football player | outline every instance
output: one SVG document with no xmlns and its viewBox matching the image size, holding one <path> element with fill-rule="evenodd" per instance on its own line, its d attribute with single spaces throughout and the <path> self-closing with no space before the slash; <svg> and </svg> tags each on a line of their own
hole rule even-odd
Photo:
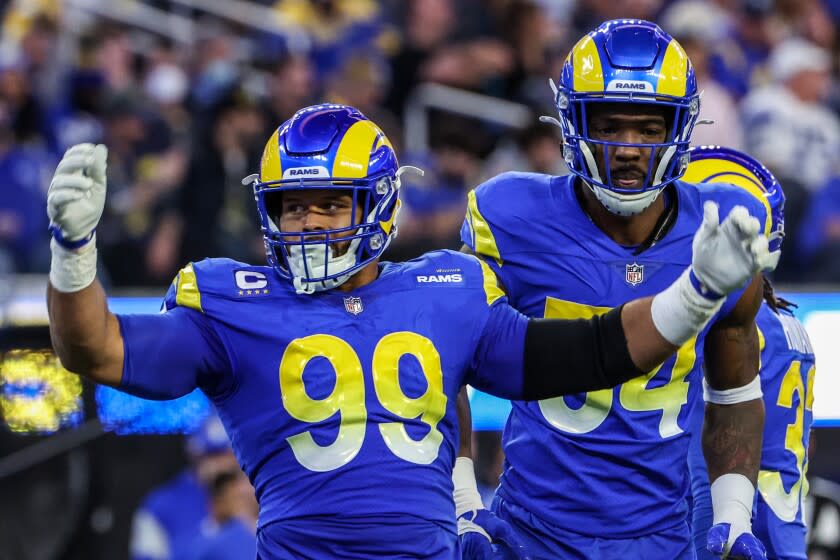
<svg viewBox="0 0 840 560">
<path fill-rule="evenodd" d="M 807 452 L 812 419 L 813 387 L 815 372 L 815 357 L 806 331 L 793 314 L 790 303 L 776 296 L 769 280 L 764 278 L 764 299 L 757 316 L 760 357 L 759 373 L 765 405 L 765 423 L 762 452 L 756 497 L 752 512 L 754 533 L 766 547 L 768 558 L 774 560 L 807 560 L 806 529 L 802 514 L 802 501 L 807 492 Z M 691 160 L 683 179 L 690 182 L 709 183 L 727 182 L 743 188 L 769 206 L 772 219 L 770 246 L 772 252 L 780 252 L 784 229 L 784 195 L 780 184 L 760 162 L 742 152 L 722 147 L 705 146 L 690 149 Z M 692 527 L 698 559 L 714 558 L 713 552 L 719 555 L 723 540 L 710 541 L 708 545 L 714 547 L 712 551 L 707 550 L 706 534 L 714 523 L 708 477 L 700 440 L 700 424 L 693 435 L 689 456 L 692 491 Z M 702 424 L 702 414 L 696 414 L 696 421 Z"/>
<path fill-rule="evenodd" d="M 637 20 L 615 20 L 604 23 L 573 46 L 554 92 L 559 119 L 548 118 L 562 129 L 564 158 L 572 174 L 562 177 L 525 173 L 504 173 L 471 191 L 461 240 L 496 272 L 513 306 L 530 317 L 588 318 L 602 314 L 630 299 L 657 292 L 678 277 L 693 255 L 692 237 L 708 200 L 717 203 L 723 216 L 740 204 L 769 228 L 770 219 L 765 205 L 734 185 L 699 186 L 679 181 L 688 163 L 689 141 L 698 117 L 700 98 L 692 65 L 681 46 L 654 23 Z M 689 420 L 693 402 L 706 398 L 704 441 L 717 524 L 713 538 L 724 540 L 723 554 L 735 558 L 743 547 L 758 547 L 751 532 L 750 512 L 758 472 L 764 413 L 758 370 L 758 341 L 754 321 L 763 294 L 760 274 L 746 288 L 730 295 L 708 327 L 681 347 L 674 357 L 616 388 L 533 402 L 514 402 L 503 436 L 506 463 L 492 509 L 524 539 L 537 557 L 573 559 L 690 558 L 694 555 L 687 518 L 688 477 L 685 467 L 691 428 Z M 456 492 L 470 485 L 471 472 L 456 477 Z"/>
<path fill-rule="evenodd" d="M 320 105 L 302 109 L 278 128 L 265 145 L 259 174 L 245 179 L 253 185 L 269 266 L 254 266 L 225 259 L 210 259 L 185 266 L 170 287 L 160 315 L 115 315 L 109 312 L 103 288 L 96 279 L 95 229 L 105 201 L 106 147 L 83 144 L 70 149 L 58 166 L 47 198 L 53 238 L 48 304 L 54 347 L 67 369 L 145 398 L 170 399 L 200 388 L 214 402 L 241 466 L 254 485 L 260 506 L 258 549 L 261 558 L 453 558 L 458 552 L 451 477 L 458 441 L 456 397 L 465 382 L 506 398 L 531 399 L 609 387 L 649 370 L 695 334 L 726 301 L 726 294 L 739 288 L 771 258 L 758 222 L 740 207 L 719 224 L 717 204 L 709 203 L 696 235 L 694 259 L 679 277 L 654 298 L 644 298 L 591 321 L 531 321 L 510 307 L 490 268 L 476 257 L 450 251 L 433 252 L 409 263 L 380 263 L 379 258 L 396 232 L 401 169 L 390 143 L 380 129 L 356 110 L 342 105 Z"/>
</svg>

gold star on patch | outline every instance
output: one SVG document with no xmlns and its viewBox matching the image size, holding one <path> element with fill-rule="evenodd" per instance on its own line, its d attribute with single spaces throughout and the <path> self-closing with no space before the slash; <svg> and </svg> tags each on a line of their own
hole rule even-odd
<svg viewBox="0 0 840 560">
<path fill-rule="evenodd" d="M 268 289 L 264 289 L 263 292 L 263 294 L 268 294 L 269 292 L 269 290 Z"/>
<path fill-rule="evenodd" d="M 243 293 L 243 290 L 239 290 L 238 293 L 239 295 L 243 295 L 244 291 Z"/>
</svg>

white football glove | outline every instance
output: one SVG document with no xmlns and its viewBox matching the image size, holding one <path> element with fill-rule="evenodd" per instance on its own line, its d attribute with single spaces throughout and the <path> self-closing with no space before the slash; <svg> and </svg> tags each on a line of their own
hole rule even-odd
<svg viewBox="0 0 840 560">
<path fill-rule="evenodd" d="M 49 188 L 47 200 L 47 210 L 53 235 L 57 242 L 66 248 L 78 248 L 90 240 L 103 212 L 105 202 L 107 149 L 104 145 L 78 144 L 69 148 L 57 167 Z"/>
<path fill-rule="evenodd" d="M 53 237 L 51 244 L 52 259 L 50 273 L 50 281 L 54 288 L 62 292 L 76 292 L 92 284 L 96 273 L 96 262 L 95 231 L 104 209 L 106 188 L 106 171 L 107 149 L 104 145 L 79 144 L 69 148 L 57 167 L 50 185 L 47 198 L 47 212 L 50 219 L 50 231 Z"/>
<path fill-rule="evenodd" d="M 718 205 L 710 200 L 704 204 L 704 216 L 702 224 L 694 236 L 692 268 L 701 285 L 701 294 L 722 297 L 745 285 L 748 280 L 761 270 L 772 268 L 774 259 L 770 254 L 767 237 L 762 234 L 760 224 L 743 206 L 735 206 L 723 222 L 719 222 Z"/>
<path fill-rule="evenodd" d="M 769 254 L 768 240 L 760 231 L 760 224 L 743 206 L 736 206 L 722 223 L 719 222 L 718 205 L 708 200 L 704 205 L 704 219 L 693 240 L 693 257 L 691 266 L 668 288 L 653 298 L 651 310 L 652 318 L 657 329 L 664 338 L 676 346 L 681 346 L 700 331 L 722 305 L 726 295 L 743 286 L 758 272 L 772 266 L 774 258 Z"/>
</svg>

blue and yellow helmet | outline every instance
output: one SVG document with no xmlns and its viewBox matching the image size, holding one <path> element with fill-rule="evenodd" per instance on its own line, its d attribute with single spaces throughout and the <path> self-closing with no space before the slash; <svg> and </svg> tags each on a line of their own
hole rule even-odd
<svg viewBox="0 0 840 560">
<path fill-rule="evenodd" d="M 381 255 L 397 232 L 395 220 L 399 209 L 399 176 L 401 172 L 394 149 L 385 134 L 359 111 L 349 106 L 333 104 L 322 104 L 301 109 L 275 131 L 264 148 L 259 175 L 247 177 L 244 181 L 253 185 L 268 261 L 282 277 L 292 281 L 299 294 L 331 289 L 340 285 L 356 272 Z M 280 197 L 286 192 L 309 189 L 344 189 L 353 198 L 353 218 L 349 227 L 308 232 L 281 232 L 275 219 Z M 349 241 L 349 249 L 337 255 L 336 243 Z"/>
<path fill-rule="evenodd" d="M 581 39 L 572 49 L 563 66 L 559 82 L 555 88 L 555 102 L 563 135 L 564 158 L 571 171 L 585 182 L 608 209 L 617 214 L 630 215 L 639 213 L 651 204 L 666 185 L 680 178 L 685 169 L 691 134 L 699 113 L 700 101 L 694 70 L 683 48 L 656 24 L 641 20 L 612 20 L 604 23 Z M 625 146 L 629 144 L 592 139 L 588 127 L 588 113 L 593 103 L 653 104 L 671 109 L 667 138 L 663 143 L 633 145 L 652 149 L 647 174 L 641 189 L 626 189 L 613 186 L 608 162 L 603 178 L 596 164 L 595 150 L 604 150 L 604 161 L 609 162 L 607 151 L 610 146 Z"/>
<path fill-rule="evenodd" d="M 779 182 L 763 164 L 754 158 L 742 152 L 729 148 L 718 146 L 701 146 L 689 149 L 690 162 L 683 177 L 686 182 L 697 183 L 728 183 L 742 188 L 757 198 L 767 208 L 767 221 L 763 226 L 768 235 L 770 253 L 779 253 L 784 235 L 784 215 L 785 195 Z"/>
</svg>

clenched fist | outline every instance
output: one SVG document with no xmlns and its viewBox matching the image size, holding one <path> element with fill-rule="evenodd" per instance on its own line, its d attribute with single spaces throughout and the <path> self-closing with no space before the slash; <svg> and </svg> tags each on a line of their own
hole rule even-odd
<svg viewBox="0 0 840 560">
<path fill-rule="evenodd" d="M 50 219 L 50 230 L 56 242 L 67 249 L 75 249 L 83 246 L 91 240 L 104 208 L 106 188 L 106 171 L 107 149 L 104 145 L 78 144 L 69 148 L 57 167 L 49 188 L 47 202 L 47 212 Z"/>
</svg>

